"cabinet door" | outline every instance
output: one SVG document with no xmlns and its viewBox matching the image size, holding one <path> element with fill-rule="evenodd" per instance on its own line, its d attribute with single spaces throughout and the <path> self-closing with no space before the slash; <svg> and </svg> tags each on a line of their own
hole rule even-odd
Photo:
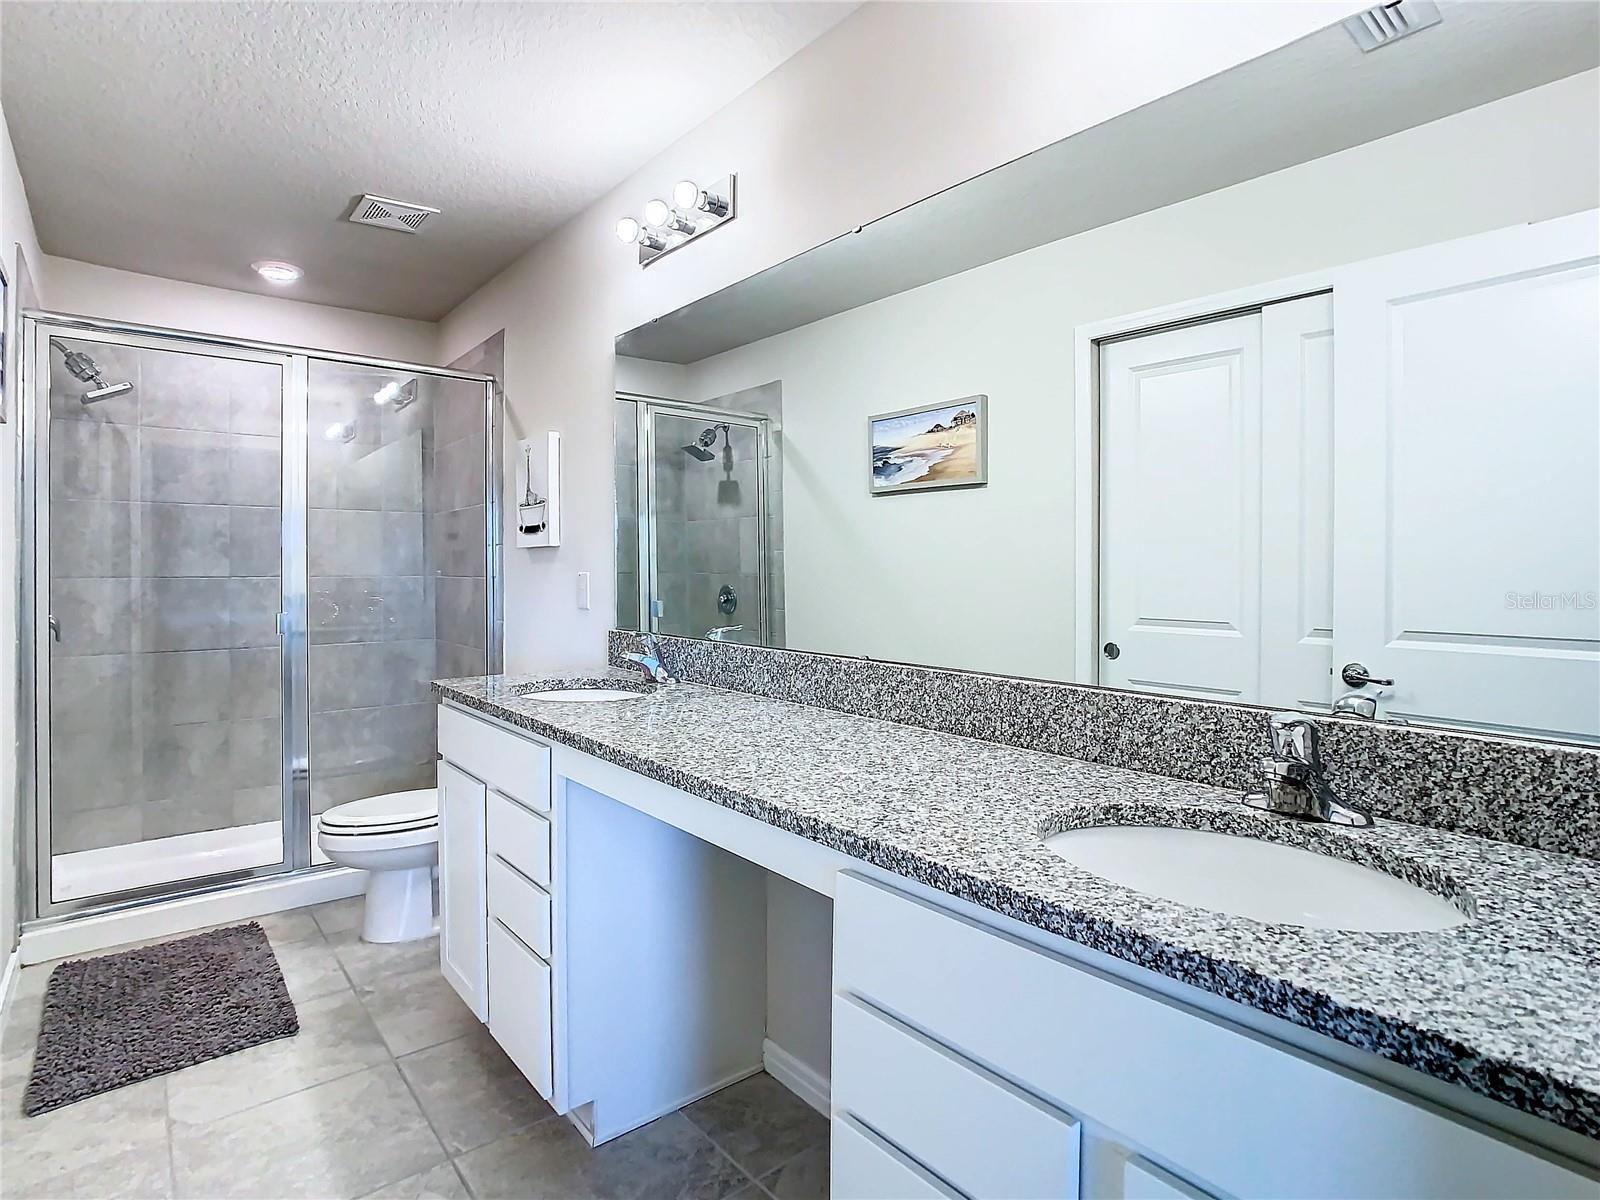
<svg viewBox="0 0 1600 1200">
<path fill-rule="evenodd" d="M 438 780 L 440 880 L 440 952 L 442 972 L 480 1022 L 487 1018 L 486 956 L 486 901 L 485 786 L 445 760 L 439 764 Z"/>
</svg>

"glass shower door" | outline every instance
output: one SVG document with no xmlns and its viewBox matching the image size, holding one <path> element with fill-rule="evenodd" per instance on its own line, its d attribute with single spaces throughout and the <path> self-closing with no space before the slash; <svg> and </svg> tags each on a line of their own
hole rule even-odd
<svg viewBox="0 0 1600 1200">
<path fill-rule="evenodd" d="M 647 563 L 649 627 L 656 632 L 700 638 L 712 629 L 739 626 L 726 640 L 762 645 L 766 627 L 765 430 L 759 421 L 719 413 L 645 408 L 647 472 L 644 541 Z"/>
<path fill-rule="evenodd" d="M 38 324 L 32 359 L 40 383 L 33 423 L 36 537 L 36 778 L 41 802 L 35 831 L 41 911 L 82 905 L 186 882 L 270 873 L 286 868 L 282 735 L 284 662 L 277 621 L 282 604 L 283 422 L 288 356 Z"/>
<path fill-rule="evenodd" d="M 386 793 L 434 787 L 436 782 L 436 705 L 430 690 L 431 679 L 485 673 L 492 659 L 491 590 L 494 520 L 490 507 L 491 394 L 485 381 L 437 375 L 400 365 L 382 366 L 310 358 L 307 369 L 308 425 L 307 635 L 308 647 L 310 855 L 313 862 L 326 862 L 315 837 L 315 816 L 335 805 Z"/>
</svg>

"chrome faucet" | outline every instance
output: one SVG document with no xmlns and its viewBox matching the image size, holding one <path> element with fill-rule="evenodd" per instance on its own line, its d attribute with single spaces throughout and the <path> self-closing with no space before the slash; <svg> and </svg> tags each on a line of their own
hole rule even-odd
<svg viewBox="0 0 1600 1200">
<path fill-rule="evenodd" d="M 1339 800 L 1324 777 L 1317 727 L 1306 715 L 1295 712 L 1280 712 L 1272 715 L 1268 722 L 1273 753 L 1260 761 L 1264 787 L 1245 792 L 1241 801 L 1247 806 L 1275 814 L 1354 827 L 1370 827 L 1374 822 L 1370 815 Z"/>
<path fill-rule="evenodd" d="M 647 676 L 659 685 L 668 685 L 679 682 L 664 665 L 658 640 L 653 634 L 645 633 L 639 637 L 644 653 L 629 653 L 622 656 L 624 660 L 641 668 Z"/>
<path fill-rule="evenodd" d="M 726 641 L 729 634 L 743 630 L 744 626 L 740 623 L 735 625 L 721 626 L 710 629 L 704 635 L 705 639 L 715 641 Z"/>
</svg>

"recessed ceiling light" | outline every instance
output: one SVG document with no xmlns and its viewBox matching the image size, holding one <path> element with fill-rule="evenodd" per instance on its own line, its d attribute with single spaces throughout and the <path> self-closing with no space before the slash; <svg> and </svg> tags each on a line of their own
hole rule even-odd
<svg viewBox="0 0 1600 1200">
<path fill-rule="evenodd" d="M 264 260 L 251 263 L 253 269 L 267 282 L 281 286 L 291 284 L 299 280 L 304 274 L 303 270 L 294 264 L 277 260 Z"/>
</svg>

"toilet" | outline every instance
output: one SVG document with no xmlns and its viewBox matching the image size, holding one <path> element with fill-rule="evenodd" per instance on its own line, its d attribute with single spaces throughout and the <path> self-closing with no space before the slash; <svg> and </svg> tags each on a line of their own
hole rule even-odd
<svg viewBox="0 0 1600 1200">
<path fill-rule="evenodd" d="M 362 940 L 378 943 L 404 942 L 432 936 L 436 930 L 433 885 L 434 869 L 438 861 L 438 804 L 436 787 L 368 797 L 329 808 L 319 816 L 318 844 L 332 862 L 368 872 Z"/>
</svg>

